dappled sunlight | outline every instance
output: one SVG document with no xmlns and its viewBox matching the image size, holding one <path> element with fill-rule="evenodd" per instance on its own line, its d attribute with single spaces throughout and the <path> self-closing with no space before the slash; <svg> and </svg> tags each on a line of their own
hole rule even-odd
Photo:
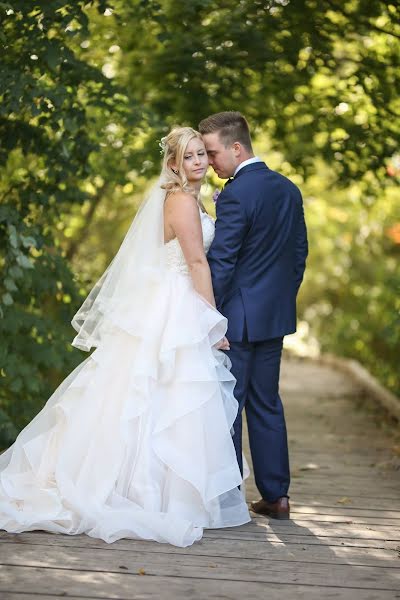
<svg viewBox="0 0 400 600">
<path fill-rule="evenodd" d="M 273 545 L 279 546 L 285 543 L 280 539 L 279 535 L 275 534 L 271 528 L 268 523 L 257 519 L 256 524 L 257 529 L 260 529 L 260 532 L 263 533 L 268 534 L 268 544 L 275 546 Z"/>
<path fill-rule="evenodd" d="M 313 335 L 309 323 L 303 320 L 300 320 L 297 325 L 297 329 L 296 333 L 284 337 L 284 348 L 297 356 L 314 358 L 320 355 L 320 346 L 317 339 Z"/>
</svg>

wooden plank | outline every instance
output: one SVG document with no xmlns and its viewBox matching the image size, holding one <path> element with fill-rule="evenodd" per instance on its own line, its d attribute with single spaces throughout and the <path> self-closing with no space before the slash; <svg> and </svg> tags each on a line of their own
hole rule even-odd
<svg viewBox="0 0 400 600">
<path fill-rule="evenodd" d="M 351 466 L 357 465 L 364 466 L 376 466 L 386 454 L 385 452 L 380 453 L 374 448 L 365 451 L 351 445 L 346 445 L 342 446 L 340 454 L 332 455 L 331 449 L 335 446 L 324 441 L 323 447 L 318 443 L 318 454 L 315 454 L 315 448 L 310 448 L 309 444 L 303 446 L 302 441 L 292 437 L 291 432 L 293 428 L 292 426 L 289 432 L 289 443 L 298 446 L 295 450 L 296 453 L 292 461 L 292 466 L 310 462 L 320 464 Z M 351 450 L 351 456 L 342 451 Z"/>
<path fill-rule="evenodd" d="M 291 519 L 284 522 L 280 526 L 291 526 L 291 522 L 300 523 L 316 522 L 333 523 L 340 523 L 357 524 L 369 526 L 389 527 L 398 531 L 400 530 L 400 518 L 382 518 L 378 516 L 360 516 L 356 514 L 348 515 L 317 514 L 293 511 L 291 512 Z"/>
<path fill-rule="evenodd" d="M 75 536 L 56 535 L 36 532 L 23 534 L 6 534 L 0 540 L 0 553 L 2 543 L 34 544 L 52 546 L 83 547 L 87 548 L 91 551 L 97 548 L 106 548 L 130 551 L 132 547 L 139 547 L 146 551 L 157 551 L 161 548 L 171 554 L 184 552 L 196 553 L 198 548 L 202 548 L 207 544 L 218 544 L 232 548 L 236 548 L 242 541 L 251 550 L 252 545 L 261 544 L 265 547 L 268 541 L 272 547 L 284 546 L 288 547 L 303 546 L 364 548 L 398 550 L 400 540 L 387 540 L 382 534 L 376 538 L 331 536 L 324 530 L 319 536 L 311 535 L 300 535 L 296 533 L 280 534 L 266 532 L 260 537 L 252 536 L 251 533 L 243 540 L 235 538 L 235 544 L 231 543 L 231 535 L 225 538 L 221 536 L 215 537 L 205 536 L 200 543 L 195 544 L 189 548 L 181 549 L 173 546 L 138 540 L 120 540 L 110 544 L 83 535 Z"/>
<path fill-rule="evenodd" d="M 324 565 L 291 564 L 291 569 L 284 568 L 279 571 L 274 563 L 271 569 L 259 568 L 256 560 L 250 565 L 220 565 L 217 559 L 199 567 L 182 565 L 176 559 L 172 564 L 165 561 L 158 564 L 153 560 L 129 561 L 127 556 L 123 565 L 123 573 L 92 571 L 83 567 L 71 569 L 6 566 L 0 568 L 0 591 L 20 592 L 28 586 L 30 591 L 43 592 L 44 588 L 48 593 L 60 589 L 60 582 L 68 587 L 69 593 L 77 595 L 82 593 L 82 584 L 89 582 L 93 584 L 100 584 L 101 590 L 92 585 L 95 590 L 111 597 L 114 586 L 120 590 L 135 586 L 138 578 L 143 571 L 149 577 L 198 581 L 209 580 L 217 587 L 217 581 L 252 584 L 257 583 L 268 584 L 316 586 L 334 588 L 397 591 L 400 585 L 400 574 L 397 569 Z"/>
<path fill-rule="evenodd" d="M 252 531 L 256 531 L 262 534 L 263 532 L 286 533 L 291 533 L 296 532 L 305 535 L 318 535 L 327 532 L 332 535 L 339 533 L 339 535 L 364 535 L 374 537 L 379 533 L 383 538 L 392 539 L 400 539 L 400 530 L 391 525 L 373 524 L 368 524 L 350 521 L 351 520 L 325 521 L 296 519 L 292 520 L 274 520 L 259 516 L 245 526 L 220 529 L 209 529 L 205 530 L 205 535 L 222 535 L 226 533 L 234 533 L 239 536 Z"/>
<path fill-rule="evenodd" d="M 294 502 L 298 499 L 304 501 L 308 501 L 310 505 L 321 502 L 322 503 L 333 502 L 337 503 L 337 501 L 344 497 L 348 497 L 357 505 L 367 504 L 373 506 L 374 501 L 379 502 L 379 506 L 383 505 L 388 506 L 398 505 L 399 501 L 399 493 L 392 496 L 381 495 L 383 496 L 369 495 L 367 497 L 358 495 L 353 493 L 349 493 L 345 495 L 341 495 L 340 493 L 332 491 L 330 492 L 325 490 L 325 489 L 314 495 L 311 491 L 306 491 L 298 489 L 296 491 L 295 497 L 291 497 L 291 501 Z"/>
<path fill-rule="evenodd" d="M 332 508 L 335 509 L 340 508 L 344 510 L 367 510 L 374 513 L 382 511 L 386 511 L 390 512 L 397 507 L 399 500 L 385 499 L 379 498 L 374 505 L 373 499 L 353 495 L 341 497 L 337 495 L 332 496 L 326 495 L 322 495 L 317 499 L 311 494 L 301 492 L 290 500 L 292 508 L 296 510 L 304 508 L 315 510 L 324 510 Z M 400 511 L 395 510 L 396 513 Z"/>
<path fill-rule="evenodd" d="M 330 493 L 335 490 L 338 484 L 343 487 L 355 492 L 360 491 L 369 490 L 373 497 L 380 497 L 381 492 L 390 492 L 395 499 L 398 495 L 398 475 L 391 473 L 392 477 L 375 474 L 365 475 L 357 477 L 350 473 L 345 472 L 333 474 L 329 472 L 323 473 L 318 470 L 300 471 L 291 470 L 291 488 L 305 485 L 306 483 L 313 486 L 313 491 L 318 493 Z"/>
<path fill-rule="evenodd" d="M 305 480 L 309 482 L 318 482 L 322 480 L 326 481 L 328 480 L 331 485 L 339 482 L 342 484 L 351 482 L 352 488 L 356 490 L 360 485 L 370 487 L 376 491 L 378 489 L 372 484 L 375 480 L 378 486 L 382 485 L 384 489 L 391 489 L 397 492 L 397 487 L 395 482 L 393 485 L 393 480 L 387 474 L 383 475 L 380 471 L 374 473 L 373 469 L 363 471 L 359 470 L 352 470 L 348 469 L 336 470 L 321 467 L 321 468 L 308 470 L 304 468 L 299 468 L 291 467 L 291 473 L 292 485 L 296 485 L 298 480 Z"/>
<path fill-rule="evenodd" d="M 282 540 L 289 539 L 292 535 L 297 536 L 301 535 L 304 539 L 310 540 L 312 544 L 312 540 L 316 540 L 315 543 L 320 543 L 325 537 L 336 538 L 345 538 L 358 540 L 360 543 L 366 540 L 379 540 L 383 543 L 388 542 L 396 542 L 399 546 L 400 539 L 399 535 L 395 536 L 390 532 L 384 533 L 377 531 L 367 531 L 362 528 L 358 530 L 354 531 L 335 529 L 331 530 L 327 530 L 323 528 L 311 531 L 303 528 L 289 530 L 288 527 L 286 532 L 282 532 L 282 529 L 270 530 L 265 533 L 256 531 L 248 531 L 244 532 L 234 531 L 228 531 L 214 532 L 210 530 L 205 534 L 203 539 L 229 539 L 234 540 L 238 539 L 245 540 L 266 540 L 271 539 L 271 534 L 276 539 Z"/>
<path fill-rule="evenodd" d="M 400 569 L 398 555 L 396 551 L 333 547 L 301 546 L 293 549 L 283 545 L 271 545 L 260 542 L 256 544 L 238 543 L 233 545 L 214 541 L 200 548 L 196 547 L 196 552 L 183 550 L 175 553 L 174 560 L 178 565 L 180 561 L 198 566 L 209 563 L 211 558 L 225 561 L 226 565 L 234 566 L 234 561 L 260 561 L 260 568 L 264 568 L 263 560 L 268 562 L 267 569 L 272 563 L 276 563 L 276 569 L 286 569 L 289 563 L 310 563 L 322 565 L 329 565 L 381 567 Z M 125 564 L 125 560 L 166 562 L 166 555 L 170 554 L 169 548 L 159 549 L 152 544 L 147 548 L 134 546 L 128 551 L 107 548 L 97 549 L 95 554 L 89 553 L 86 547 L 48 546 L 9 544 L 7 548 L 0 549 L 0 565 L 53 567 L 66 568 L 74 568 L 78 564 L 84 565 L 86 569 L 118 572 L 119 565 Z"/>
<path fill-rule="evenodd" d="M 334 448 L 329 449 L 329 455 L 324 459 L 318 457 L 317 449 L 309 446 L 307 454 L 304 453 L 299 460 L 301 452 L 299 448 L 293 449 L 293 453 L 296 459 L 291 461 L 291 469 L 294 471 L 300 471 L 306 473 L 312 470 L 324 473 L 328 471 L 339 477 L 341 473 L 356 474 L 367 477 L 369 472 L 374 471 L 378 477 L 386 478 L 388 470 L 391 464 L 388 459 L 387 453 L 380 459 L 375 455 L 370 455 L 364 462 L 351 450 L 349 450 L 349 456 L 353 459 L 351 463 L 338 460 L 330 462 L 334 460 L 333 454 Z"/>
<path fill-rule="evenodd" d="M 194 579 L 189 581 L 185 580 L 148 577 L 144 576 L 136 579 L 130 589 L 113 588 L 112 595 L 108 595 L 104 592 L 100 595 L 91 593 L 92 587 L 87 584 L 83 584 L 84 595 L 72 595 L 64 590 L 60 592 L 18 593 L 0 590 L 2 600 L 54 600 L 61 597 L 68 597 L 68 600 L 96 600 L 100 598 L 104 600 L 136 600 L 153 598 L 159 600 L 244 600 L 258 600 L 268 598 L 268 600 L 320 600 L 324 599 L 345 600 L 378 600 L 375 590 L 341 589 L 337 587 L 329 588 L 329 587 L 269 584 L 267 588 L 264 584 L 252 583 L 239 584 L 235 582 L 218 581 L 216 585 L 212 581 L 202 580 L 198 581 Z M 397 600 L 399 596 L 397 592 L 379 590 L 379 600 Z"/>
<path fill-rule="evenodd" d="M 313 482 L 302 480 L 296 480 L 290 488 L 289 495 L 295 497 L 302 492 L 310 493 L 315 490 L 314 494 L 316 498 L 321 497 L 318 489 L 324 488 L 325 494 L 334 495 L 339 498 L 349 496 L 353 493 L 377 500 L 381 499 L 377 495 L 377 488 L 382 494 L 382 499 L 392 499 L 398 502 L 397 491 L 396 487 L 383 487 L 378 481 L 376 488 L 371 485 L 359 486 L 351 485 L 349 481 L 348 485 L 342 481 L 338 481 L 336 486 L 334 483 L 327 484 L 323 479 L 317 482 Z M 259 493 L 255 491 L 253 492 L 249 491 L 248 500 L 252 501 L 260 497 Z"/>
<path fill-rule="evenodd" d="M 363 464 L 356 464 L 357 460 L 345 463 L 335 460 L 333 455 L 327 456 L 324 461 L 315 453 L 315 449 L 311 451 L 307 459 L 305 456 L 301 462 L 298 458 L 298 450 L 295 449 L 297 459 L 292 461 L 291 468 L 292 471 L 308 474 L 322 475 L 328 472 L 331 475 L 339 477 L 343 474 L 347 476 L 352 476 L 363 479 L 368 477 L 368 475 L 375 475 L 380 478 L 387 479 L 390 472 L 390 464 L 386 456 L 386 460 L 378 461 L 375 454 L 375 459 L 371 457 Z M 351 456 L 353 459 L 353 452 Z"/>
<path fill-rule="evenodd" d="M 295 472 L 291 473 L 293 485 L 302 485 L 306 483 L 315 485 L 324 482 L 322 489 L 335 488 L 338 482 L 343 487 L 347 487 L 351 490 L 357 490 L 361 484 L 363 490 L 369 490 L 375 493 L 379 490 L 379 492 L 391 492 L 397 495 L 398 489 L 397 482 L 393 482 L 392 478 L 379 476 L 374 479 L 373 472 L 368 477 L 367 475 L 358 477 L 349 473 L 338 474 L 334 476 L 330 473 L 323 474 L 318 471 L 305 471 Z"/>
<path fill-rule="evenodd" d="M 353 515 L 361 518 L 365 517 L 372 518 L 378 517 L 379 518 L 400 520 L 400 510 L 379 510 L 378 515 L 376 510 L 368 508 L 361 508 L 354 506 L 343 504 L 345 505 L 338 505 L 327 508 L 311 506 L 306 504 L 292 503 L 291 511 L 291 515 L 302 515 L 327 516 L 343 516 L 348 517 Z"/>
<path fill-rule="evenodd" d="M 387 543 L 391 542 L 399 546 L 400 542 L 399 536 L 394 536 L 389 532 L 357 530 L 327 530 L 323 528 L 316 530 L 311 530 L 304 528 L 286 528 L 285 532 L 278 529 L 267 529 L 263 532 L 262 529 L 249 529 L 239 532 L 235 530 L 228 530 L 219 532 L 209 531 L 204 534 L 203 539 L 243 539 L 265 541 L 281 541 L 287 543 L 295 543 L 295 540 L 301 540 L 300 543 L 304 541 L 308 543 L 323 544 L 326 538 L 333 539 L 338 546 L 343 539 L 352 540 L 362 545 L 368 541 L 378 541 L 382 547 Z"/>
<path fill-rule="evenodd" d="M 381 491 L 381 486 L 383 491 L 398 493 L 397 483 L 388 477 L 382 477 L 381 475 L 371 472 L 369 474 L 354 474 L 350 472 L 342 471 L 341 473 L 337 472 L 329 472 L 323 473 L 319 471 L 309 471 L 292 469 L 291 473 L 292 487 L 294 487 L 305 482 L 314 486 L 318 485 L 322 480 L 324 483 L 323 490 L 329 481 L 328 489 L 339 484 L 343 487 L 349 485 L 349 489 L 356 491 L 362 486 L 362 489 L 369 489 L 376 494 L 377 490 Z"/>
<path fill-rule="evenodd" d="M 392 526 L 377 524 L 368 524 L 356 522 L 349 520 L 334 521 L 312 520 L 307 521 L 300 519 L 296 519 L 284 521 L 269 520 L 260 516 L 244 526 L 240 527 L 225 528 L 220 530 L 205 530 L 204 536 L 216 536 L 223 535 L 227 533 L 239 536 L 253 532 L 261 534 L 268 533 L 282 534 L 319 535 L 329 534 L 330 535 L 345 535 L 351 537 L 355 536 L 372 537 L 377 537 L 377 535 L 383 539 L 400 539 L 400 529 Z"/>
<path fill-rule="evenodd" d="M 294 537 L 308 540 L 311 544 L 313 539 L 320 543 L 319 538 L 323 541 L 327 536 L 331 539 L 340 539 L 344 538 L 362 541 L 367 540 L 376 540 L 382 542 L 400 542 L 400 536 L 394 534 L 392 530 L 384 531 L 372 528 L 367 529 L 361 525 L 347 526 L 340 526 L 324 523 L 322 527 L 315 523 L 308 527 L 304 527 L 294 524 L 290 527 L 273 523 L 272 526 L 266 521 L 255 528 L 253 527 L 225 529 L 221 530 L 205 530 L 203 539 L 257 539 L 267 541 L 273 539 L 288 540 Z M 47 539 L 62 538 L 67 543 L 72 545 L 76 543 L 74 540 L 75 536 L 63 536 L 52 534 L 43 534 L 38 532 L 36 535 L 47 535 L 51 537 Z M 35 535 L 36 534 L 4 534 L 0 537 L 0 541 L 5 540 L 7 535 L 12 537 L 14 541 L 20 541 L 22 535 Z M 101 540 L 95 542 L 87 536 L 79 536 L 80 540 L 85 540 L 85 544 L 91 545 L 93 543 L 104 544 Z M 114 542 L 113 546 L 117 545 L 124 544 L 125 540 Z M 126 540 L 126 542 L 129 546 L 132 540 Z"/>
</svg>

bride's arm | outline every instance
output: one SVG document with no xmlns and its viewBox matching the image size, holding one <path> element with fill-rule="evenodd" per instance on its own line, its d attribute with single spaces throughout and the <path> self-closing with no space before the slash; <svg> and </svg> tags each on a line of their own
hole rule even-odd
<svg viewBox="0 0 400 600">
<path fill-rule="evenodd" d="M 166 200 L 164 216 L 165 220 L 173 231 L 179 242 L 190 272 L 194 287 L 199 294 L 214 307 L 216 307 L 212 284 L 210 268 L 204 251 L 202 229 L 198 206 L 195 199 L 189 194 L 179 192 L 169 195 Z M 217 349 L 230 350 L 229 341 L 225 337 L 215 345 Z"/>
<path fill-rule="evenodd" d="M 210 270 L 203 246 L 203 240 L 200 216 L 198 206 L 194 197 L 189 194 L 181 192 L 176 192 L 168 196 L 165 206 L 165 219 L 178 239 L 190 272 L 194 287 L 198 293 L 208 301 L 211 305 L 215 307 L 215 300 L 212 285 Z"/>
</svg>

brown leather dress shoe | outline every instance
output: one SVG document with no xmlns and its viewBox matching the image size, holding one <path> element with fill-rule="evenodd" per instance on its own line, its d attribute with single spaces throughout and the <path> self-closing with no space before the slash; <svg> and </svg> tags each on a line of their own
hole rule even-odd
<svg viewBox="0 0 400 600">
<path fill-rule="evenodd" d="M 256 502 L 252 502 L 250 505 L 250 509 L 254 512 L 258 514 L 267 516 L 276 519 L 285 520 L 290 518 L 290 508 L 289 501 L 287 497 L 281 497 L 275 502 L 271 503 L 264 499 L 262 499 Z"/>
</svg>

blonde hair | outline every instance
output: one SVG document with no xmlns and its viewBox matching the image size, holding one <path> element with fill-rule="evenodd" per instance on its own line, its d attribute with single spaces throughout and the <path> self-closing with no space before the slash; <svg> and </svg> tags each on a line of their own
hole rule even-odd
<svg viewBox="0 0 400 600">
<path fill-rule="evenodd" d="M 186 149 L 190 141 L 195 138 L 202 139 L 201 134 L 191 127 L 174 127 L 167 136 L 161 139 L 160 145 L 164 155 L 162 167 L 162 174 L 164 181 L 161 187 L 167 191 L 167 194 L 178 191 L 183 191 L 192 194 L 198 200 L 196 191 L 191 187 L 187 179 L 183 166 L 184 157 Z M 177 172 L 172 171 L 171 162 L 175 162 Z"/>
</svg>

